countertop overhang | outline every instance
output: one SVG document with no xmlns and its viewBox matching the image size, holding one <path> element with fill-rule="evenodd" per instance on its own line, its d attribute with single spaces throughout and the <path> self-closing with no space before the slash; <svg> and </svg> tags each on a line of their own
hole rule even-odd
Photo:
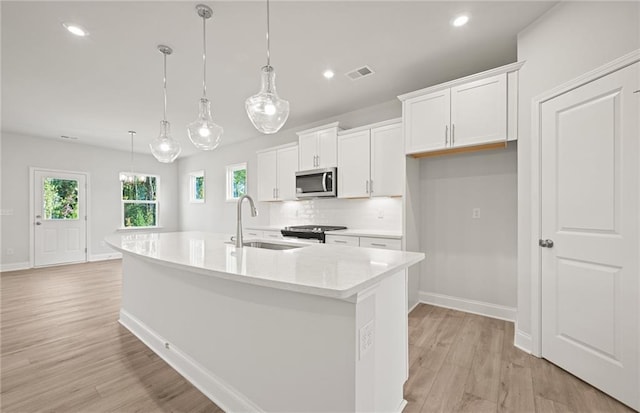
<svg viewBox="0 0 640 413">
<path fill-rule="evenodd" d="M 426 256 L 422 253 L 321 244 L 300 244 L 304 247 L 285 250 L 270 250 L 250 247 L 236 248 L 220 235 L 210 232 L 184 232 L 113 234 L 105 238 L 106 242 L 117 251 L 171 267 L 243 283 L 340 299 L 346 299 L 376 284 L 386 277 L 419 262 Z"/>
</svg>

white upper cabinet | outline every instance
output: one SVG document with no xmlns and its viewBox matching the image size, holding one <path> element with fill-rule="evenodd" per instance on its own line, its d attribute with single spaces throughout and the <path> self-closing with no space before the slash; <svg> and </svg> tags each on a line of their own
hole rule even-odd
<svg viewBox="0 0 640 413">
<path fill-rule="evenodd" d="M 298 146 L 293 146 L 291 147 L 277 150 L 277 196 L 278 200 L 296 200 L 295 176 L 298 166 Z"/>
<path fill-rule="evenodd" d="M 450 112 L 450 89 L 445 89 L 439 91 L 415 98 L 405 102 L 403 106 L 404 107 L 403 114 L 405 120 L 406 136 L 405 149 L 406 153 L 411 153 L 422 152 L 441 149 L 447 147 L 449 142 Z"/>
<path fill-rule="evenodd" d="M 397 119 L 342 132 L 338 135 L 338 198 L 357 198 L 381 196 L 402 196 L 404 181 L 403 177 L 404 167 L 404 156 L 402 140 L 402 126 L 399 119 Z"/>
<path fill-rule="evenodd" d="M 337 145 L 338 121 L 334 123 L 305 131 L 298 132 L 299 140 L 299 171 L 333 167 L 337 166 Z"/>
<path fill-rule="evenodd" d="M 370 129 L 343 134 L 338 137 L 338 198 L 345 198 L 369 197 L 370 173 Z"/>
<path fill-rule="evenodd" d="M 465 146 L 507 140 L 507 89 L 506 74 L 501 74 L 484 79 L 457 86 L 451 88 L 451 146 Z"/>
<path fill-rule="evenodd" d="M 403 103 L 403 116 L 405 153 L 414 155 L 457 148 L 498 143 L 517 139 L 517 75 L 522 63 L 515 63 L 404 95 L 398 97 Z"/>
<path fill-rule="evenodd" d="M 298 145 L 289 145 L 284 147 L 274 148 L 257 153 L 258 187 L 258 201 L 274 201 L 295 200 L 295 175 L 298 165 Z"/>
<path fill-rule="evenodd" d="M 371 175 L 370 192 L 371 196 L 402 196 L 404 191 L 404 176 L 405 172 L 404 163 L 404 159 L 405 155 L 403 151 L 402 136 L 402 124 L 398 122 L 389 125 L 372 128 L 370 136 L 371 141 L 370 145 L 371 149 Z"/>
</svg>

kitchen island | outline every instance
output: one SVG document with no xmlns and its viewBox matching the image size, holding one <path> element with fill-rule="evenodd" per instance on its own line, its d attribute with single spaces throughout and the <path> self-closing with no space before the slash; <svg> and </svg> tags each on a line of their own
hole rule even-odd
<svg viewBox="0 0 640 413">
<path fill-rule="evenodd" d="M 308 412 L 401 411 L 405 404 L 402 389 L 408 375 L 406 268 L 424 259 L 424 254 L 418 253 L 316 244 L 285 250 L 273 250 L 249 247 L 237 248 L 214 234 L 199 232 L 115 234 L 107 238 L 108 243 L 123 254 L 123 278 L 120 323 L 135 335 L 223 409 L 229 412 Z"/>
</svg>

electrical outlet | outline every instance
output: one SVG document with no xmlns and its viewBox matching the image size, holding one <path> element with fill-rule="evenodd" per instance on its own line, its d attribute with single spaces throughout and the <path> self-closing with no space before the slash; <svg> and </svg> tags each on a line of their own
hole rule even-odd
<svg viewBox="0 0 640 413">
<path fill-rule="evenodd" d="M 479 219 L 480 217 L 480 208 L 473 208 L 472 213 L 472 218 L 475 219 Z"/>
<path fill-rule="evenodd" d="M 378 209 L 378 219 L 384 219 L 384 210 L 380 209 L 379 211 Z"/>
<path fill-rule="evenodd" d="M 6 254 L 9 255 L 14 255 L 14 249 L 12 248 L 7 248 L 6 250 Z"/>
<path fill-rule="evenodd" d="M 359 360 L 363 358 L 373 345 L 375 332 L 374 327 L 374 320 L 372 320 L 359 329 Z"/>
</svg>

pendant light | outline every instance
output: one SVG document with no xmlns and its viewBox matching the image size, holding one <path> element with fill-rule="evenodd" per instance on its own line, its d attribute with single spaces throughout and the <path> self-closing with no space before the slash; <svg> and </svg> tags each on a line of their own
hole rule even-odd
<svg viewBox="0 0 640 413">
<path fill-rule="evenodd" d="M 270 64 L 269 17 L 269 0 L 267 0 L 267 30 L 266 34 L 267 52 L 267 64 L 261 70 L 261 89 L 259 93 L 248 98 L 245 103 L 245 107 L 250 120 L 256 129 L 261 132 L 267 134 L 272 134 L 278 132 L 287 120 L 289 113 L 289 102 L 278 97 L 275 84 L 275 72 L 273 68 Z"/>
<path fill-rule="evenodd" d="M 156 47 L 163 54 L 164 68 L 163 86 L 164 104 L 164 115 L 163 119 L 160 123 L 160 133 L 149 145 L 152 153 L 159 162 L 166 163 L 171 163 L 178 157 L 181 151 L 181 147 L 179 143 L 170 136 L 170 124 L 166 119 L 167 104 L 166 77 L 166 57 L 172 53 L 171 47 L 160 45 Z"/>
<path fill-rule="evenodd" d="M 137 175 L 134 171 L 133 164 L 134 166 L 134 155 L 133 142 L 133 138 L 136 133 L 135 131 L 127 131 L 130 135 L 131 147 L 130 164 L 130 168 L 129 172 L 125 172 L 120 174 L 120 181 L 124 183 L 133 183 L 136 179 L 141 182 L 143 182 L 146 180 L 146 176 L 142 175 Z"/>
<path fill-rule="evenodd" d="M 214 150 L 220 143 L 224 128 L 214 123 L 211 113 L 211 104 L 206 95 L 206 20 L 212 17 L 212 9 L 205 5 L 200 4 L 196 6 L 197 14 L 202 17 L 203 25 L 203 93 L 199 103 L 199 114 L 197 119 L 188 125 L 188 135 L 191 141 L 198 149 L 205 150 Z"/>
</svg>

